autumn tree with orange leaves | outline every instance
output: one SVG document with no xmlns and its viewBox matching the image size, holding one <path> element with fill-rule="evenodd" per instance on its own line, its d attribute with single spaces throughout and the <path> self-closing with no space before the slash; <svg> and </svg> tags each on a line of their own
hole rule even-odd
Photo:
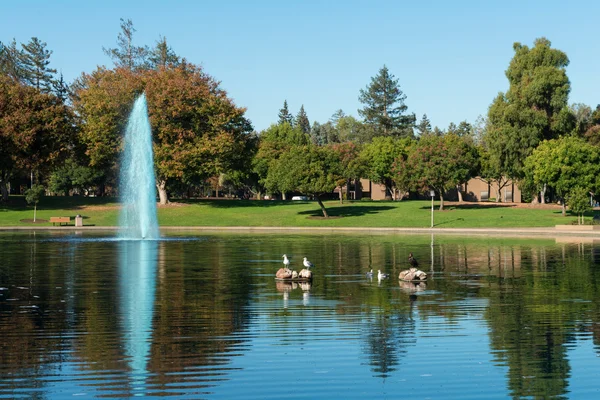
<svg viewBox="0 0 600 400">
<path fill-rule="evenodd" d="M 77 86 L 74 104 L 83 119 L 82 139 L 87 145 L 87 153 L 90 158 L 90 164 L 109 170 L 115 168 L 122 145 L 121 139 L 128 113 L 135 97 L 145 91 L 148 102 L 149 116 L 152 128 L 155 168 L 160 204 L 166 204 L 169 183 L 197 183 L 211 176 L 230 171 L 243 163 L 252 126 L 245 116 L 245 109 L 237 107 L 215 80 L 199 67 L 183 61 L 180 65 L 133 72 L 127 69 L 106 70 L 101 68 L 89 75 L 83 74 Z"/>
</svg>

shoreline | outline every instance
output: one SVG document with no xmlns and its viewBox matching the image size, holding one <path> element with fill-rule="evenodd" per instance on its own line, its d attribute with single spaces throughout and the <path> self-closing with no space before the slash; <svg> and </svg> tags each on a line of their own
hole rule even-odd
<svg viewBox="0 0 600 400">
<path fill-rule="evenodd" d="M 187 232 L 250 233 L 313 234 L 327 234 L 344 233 L 370 235 L 401 234 L 427 234 L 475 236 L 534 237 L 578 237 L 588 239 L 600 239 L 600 227 L 596 229 L 583 229 L 576 225 L 561 225 L 553 227 L 533 228 L 423 228 L 355 227 L 279 227 L 245 226 L 160 226 L 160 232 L 186 231 Z M 0 228 L 0 232 L 15 231 L 62 231 L 66 232 L 75 231 L 105 231 L 114 232 L 120 228 L 113 226 L 85 226 L 81 227 L 69 226 L 43 226 L 37 227 L 7 226 Z"/>
</svg>

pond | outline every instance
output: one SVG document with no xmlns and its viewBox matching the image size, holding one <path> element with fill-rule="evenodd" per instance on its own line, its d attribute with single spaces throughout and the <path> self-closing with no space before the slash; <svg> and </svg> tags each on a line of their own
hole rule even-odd
<svg viewBox="0 0 600 400">
<path fill-rule="evenodd" d="M 597 398 L 600 388 L 600 242 L 473 237 L 331 234 L 325 235 L 271 234 L 172 234 L 159 241 L 118 241 L 110 233 L 40 232 L 0 232 L 0 398 L 70 399 L 74 397 L 90 398 L 167 397 L 182 399 L 344 399 L 389 398 L 416 399 Z M 287 253 L 294 268 L 300 270 L 303 256 L 315 263 L 313 283 L 290 284 L 274 281 L 275 271 L 282 266 L 282 255 Z M 411 251 L 430 278 L 418 286 L 397 281 L 399 271 L 408 268 L 407 256 Z M 390 273 L 391 278 L 377 281 L 377 269 Z M 371 280 L 364 274 L 372 268 L 376 276 Z"/>
</svg>

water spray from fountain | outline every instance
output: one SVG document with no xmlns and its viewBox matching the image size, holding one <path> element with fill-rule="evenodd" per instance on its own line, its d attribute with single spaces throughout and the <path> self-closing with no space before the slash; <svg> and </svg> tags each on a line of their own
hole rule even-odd
<svg viewBox="0 0 600 400">
<path fill-rule="evenodd" d="M 148 114 L 146 96 L 143 94 L 136 99 L 129 117 L 124 138 L 124 150 L 121 160 L 119 193 L 121 200 L 121 211 L 119 219 L 120 237 L 127 239 L 159 239 L 159 233 L 156 204 L 156 192 L 151 129 Z"/>
</svg>

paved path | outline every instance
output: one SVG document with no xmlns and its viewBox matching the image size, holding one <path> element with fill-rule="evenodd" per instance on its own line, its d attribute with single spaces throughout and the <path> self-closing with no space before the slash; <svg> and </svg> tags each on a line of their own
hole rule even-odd
<svg viewBox="0 0 600 400">
<path fill-rule="evenodd" d="M 171 226 L 161 226 L 161 232 L 181 231 L 196 232 L 200 233 L 205 232 L 259 233 L 292 233 L 323 234 L 344 233 L 367 234 L 426 234 L 449 235 L 472 235 L 495 236 L 530 237 L 577 237 L 600 240 L 600 226 L 594 226 L 595 230 L 591 230 L 592 226 L 586 226 L 586 230 L 582 230 L 583 227 L 565 225 L 557 227 L 535 228 L 383 228 L 361 227 L 232 227 L 196 226 L 189 227 Z M 86 226 L 82 227 L 66 226 L 53 226 L 25 227 L 19 226 L 17 227 L 0 227 L 0 231 L 116 231 L 119 227 L 109 226 Z"/>
</svg>

